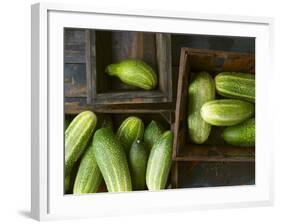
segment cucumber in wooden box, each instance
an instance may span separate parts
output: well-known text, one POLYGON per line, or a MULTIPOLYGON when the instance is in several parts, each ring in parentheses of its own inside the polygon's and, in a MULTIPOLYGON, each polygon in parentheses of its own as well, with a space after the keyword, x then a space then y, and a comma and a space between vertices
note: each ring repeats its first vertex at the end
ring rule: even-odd
POLYGON ((105 181, 107 188, 108 192, 118 192, 131 191, 132 187, 131 178, 125 152, 121 144, 111 130, 107 128, 101 128, 95 132, 93 140, 93 148, 95 157, 99 168, 105 181))
POLYGON ((165 188, 170 170, 171 166, 172 158, 172 144, 173 136, 171 131, 165 131, 158 140, 153 146, 150 153, 147 165, 146 176, 146 183, 149 190, 160 190, 165 188))
POLYGON ((255 118, 250 118, 252 119, 247 120, 240 124, 233 126, 228 127, 224 129, 223 133, 223 137, 225 141, 229 144, 242 147, 251 147, 255 146, 255 118))
POLYGON ((132 144, 129 155, 129 166, 131 174, 133 189, 134 190, 144 190, 146 187, 146 173, 147 163, 149 152, 144 142, 140 140, 137 140, 132 144))
POLYGON ((73 193, 75 194, 96 193, 98 190, 102 180, 102 176, 99 168, 96 161, 93 148, 93 144, 91 144, 83 156, 81 161, 79 167, 75 180, 73 189, 73 193))
POLYGON ((152 120, 146 128, 144 132, 144 139, 145 143, 149 146, 148 147, 150 151, 151 149, 154 144, 159 138, 163 133, 164 131, 164 129, 161 124, 153 120, 152 120))
POLYGON ((254 115, 254 105, 246 101, 230 99, 222 99, 220 100, 216 100, 210 101, 204 104, 201 109, 201 115, 204 120, 208 123, 212 125, 219 126, 229 126, 238 124, 246 120, 254 115))
POLYGON ((117 76, 120 80, 129 85, 136 86, 145 90, 150 90, 155 88, 157 84, 157 76, 153 69, 147 64, 144 62, 140 60, 136 59, 126 59, 118 63, 112 64, 108 66, 107 67, 105 72, 112 76, 117 76))
POLYGON ((65 176, 67 176, 70 172, 74 164, 79 158, 82 154, 86 148, 88 143, 91 138, 95 128, 97 121, 96 115, 93 112, 89 111, 84 111, 77 115, 72 121, 65 132, 65 176))
POLYGON ((128 154, 130 149, 133 142, 139 139, 140 140, 144 139, 143 138, 144 129, 144 125, 141 119, 135 116, 131 116, 129 117, 123 121, 116 133, 117 138, 122 144, 127 154, 128 154))
POLYGON ((233 98, 240 99, 252 102, 255 102, 255 76, 252 74, 245 73, 231 72, 220 72, 215 78, 215 83, 217 92, 221 95, 228 98, 233 98))
POLYGON ((200 111, 203 104, 207 102, 215 99, 215 84, 213 79, 208 72, 200 72, 194 76, 189 86, 188 91, 188 115, 187 120, 188 126, 188 130, 191 141, 197 144, 202 144, 207 140, 211 130, 211 125, 203 120, 200 114, 200 111))

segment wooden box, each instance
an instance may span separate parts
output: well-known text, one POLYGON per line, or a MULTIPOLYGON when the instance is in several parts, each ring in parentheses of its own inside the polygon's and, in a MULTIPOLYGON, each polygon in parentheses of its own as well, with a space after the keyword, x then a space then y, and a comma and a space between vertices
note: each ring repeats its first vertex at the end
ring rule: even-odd
POLYGON ((172 102, 172 76, 171 53, 171 45, 170 34, 158 33, 137 32, 125 31, 110 31, 86 30, 86 59, 87 93, 87 103, 97 105, 128 104, 161 103, 172 102), (158 84, 155 89, 149 91, 127 85, 123 83, 116 77, 112 77, 105 73, 105 69, 108 64, 115 63, 126 58, 135 58, 143 60, 155 70, 158 77, 158 84))
MULTIPOLYGON (((204 179, 204 175, 212 179, 213 174, 208 172, 208 164, 213 163, 213 167, 210 168, 214 171, 215 164, 219 165, 228 163, 233 166, 232 162, 236 162, 240 164, 244 162, 253 164, 243 165, 246 170, 237 169, 240 171, 231 173, 233 177, 237 176, 236 183, 252 183, 248 181, 239 180, 239 178, 247 176, 252 179, 255 171, 254 167, 255 155, 255 147, 244 148, 231 146, 223 142, 221 135, 223 128, 213 126, 211 133, 208 139, 205 143, 200 145, 191 143, 188 136, 187 123, 188 99, 187 97, 188 85, 194 73, 202 71, 207 71, 213 76, 220 72, 225 71, 242 72, 255 73, 255 58, 254 54, 211 50, 186 48, 182 48, 181 53, 180 60, 177 97, 175 115, 173 153, 173 160, 174 162, 172 171, 173 187, 175 188, 193 185, 187 181, 185 185, 181 183, 183 177, 182 170, 186 169, 186 179, 195 178, 194 173, 198 174, 204 179), (200 171, 193 170, 194 167, 199 169, 200 171), (193 174, 190 170, 194 172, 193 174)), ((223 179, 217 183, 223 184, 223 179)), ((223 169, 225 170, 229 169, 229 166, 223 169)), ((224 174, 225 181, 227 175, 224 174)), ((211 184, 215 186, 216 184, 211 184)))

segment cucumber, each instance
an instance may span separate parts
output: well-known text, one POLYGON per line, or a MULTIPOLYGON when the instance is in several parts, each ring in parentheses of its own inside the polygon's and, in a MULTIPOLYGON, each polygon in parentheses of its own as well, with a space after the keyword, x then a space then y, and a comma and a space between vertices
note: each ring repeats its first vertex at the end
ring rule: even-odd
POLYGON ((165 131, 158 140, 153 146, 150 153, 148 160, 146 174, 146 183, 149 190, 160 190, 165 188, 170 170, 171 166, 172 158, 172 144, 173 136, 171 131, 165 131))
POLYGON ((251 147, 255 146, 255 118, 252 118, 248 120, 243 122, 243 123, 233 126, 228 127, 224 129, 223 133, 223 137, 226 143, 236 146, 245 147, 251 147))
POLYGON ((229 98, 232 98, 244 100, 251 102, 255 102, 255 76, 252 74, 245 73, 231 72, 223 72, 218 74, 215 78, 215 83, 217 92, 222 96, 229 98))
POLYGON ((144 132, 144 141, 148 146, 148 148, 150 151, 153 145, 159 138, 163 133, 164 131, 164 129, 161 124, 153 120, 152 120, 146 128, 144 132))
POLYGON ((132 144, 129 155, 129 166, 131 174, 133 190, 144 190, 146 187, 146 170, 148 157, 149 153, 143 141, 137 140, 132 144))
POLYGON ((99 168, 105 181, 107 188, 109 192, 123 192, 132 190, 132 186, 128 163, 126 158, 126 154, 121 144, 111 130, 107 128, 101 128, 95 132, 93 140, 93 148, 95 157, 99 168))
POLYGON ((113 130, 113 123, 112 119, 109 115, 105 114, 99 114, 98 116, 97 129, 104 128, 108 128, 112 130, 113 130))
POLYGON ((141 88, 145 90, 150 90, 155 88, 157 84, 157 76, 153 69, 147 64, 144 62, 140 60, 136 59, 126 59, 117 63, 109 65, 106 69, 106 73, 112 76, 117 76, 120 80, 126 84, 134 86, 141 88))
POLYGON ((200 144, 204 143, 208 138, 211 131, 211 125, 204 121, 200 115, 200 111, 203 104, 207 102, 215 99, 215 84, 213 79, 208 72, 201 72, 196 74, 192 80, 189 86, 188 91, 188 113, 187 122, 190 139, 193 143, 200 144))
POLYGON ((238 124, 246 120, 254 115, 254 105, 248 102, 239 100, 229 99, 222 99, 220 100, 216 100, 210 101, 204 104, 201 109, 201 117, 208 123, 212 125, 219 126, 230 126, 238 124))
POLYGON ((122 144, 125 150, 127 155, 129 154, 129 151, 133 142, 137 140, 137 139, 142 140, 143 138, 144 129, 144 125, 141 119, 137 117, 133 116, 130 116, 122 122, 122 123, 118 129, 116 134, 117 138, 122 144))
POLYGON ((86 148, 88 143, 91 138, 95 128, 97 121, 96 115, 93 112, 89 111, 84 111, 77 115, 70 124, 65 132, 65 176, 67 176, 70 172, 74 164, 79 158, 82 154, 86 148))
POLYGON ((93 144, 91 144, 83 156, 76 176, 73 189, 73 193, 76 194, 96 193, 98 190, 102 180, 102 176, 96 161, 93 148, 93 144))

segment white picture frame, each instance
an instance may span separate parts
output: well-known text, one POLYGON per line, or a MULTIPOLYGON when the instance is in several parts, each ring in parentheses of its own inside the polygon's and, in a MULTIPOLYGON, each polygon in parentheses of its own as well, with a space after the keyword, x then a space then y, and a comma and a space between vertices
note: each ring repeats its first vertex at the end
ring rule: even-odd
POLYGON ((169 211, 177 212, 196 209, 231 207, 242 207, 266 205, 271 205, 273 201, 273 144, 271 134, 266 130, 270 130, 270 122, 269 109, 272 108, 271 101, 267 100, 271 91, 270 87, 274 74, 271 70, 271 64, 273 44, 273 19, 269 18, 181 12, 111 9, 101 9, 91 6, 68 5, 44 3, 32 4, 32 150, 32 167, 31 171, 32 183, 31 211, 32 217, 38 220, 63 219, 87 217, 110 216, 143 213, 165 212, 169 211), (92 28, 118 30, 130 30, 160 32, 201 34, 212 35, 247 36, 256 38, 256 139, 256 184, 251 186, 215 187, 189 189, 180 189, 151 192, 146 191, 125 193, 104 193, 75 196, 63 194, 63 136, 64 132, 63 93, 63 27, 92 28))

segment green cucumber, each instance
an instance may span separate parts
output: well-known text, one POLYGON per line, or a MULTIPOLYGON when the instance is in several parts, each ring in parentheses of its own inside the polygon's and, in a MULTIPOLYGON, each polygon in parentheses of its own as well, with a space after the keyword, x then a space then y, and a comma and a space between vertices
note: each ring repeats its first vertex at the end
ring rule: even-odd
POLYGON ((126 59, 118 63, 112 64, 106 67, 106 73, 112 76, 117 76, 120 80, 126 84, 134 86, 141 88, 145 90, 150 90, 155 88, 157 84, 157 76, 153 69, 147 64, 144 62, 140 60, 136 59, 126 59))
POLYGON ((149 190, 160 190, 165 188, 167 183, 168 176, 170 171, 172 159, 172 146, 173 136, 171 131, 165 131, 158 140, 153 146, 150 153, 148 160, 146 174, 146 183, 149 190))
POLYGON ((151 149, 154 144, 159 138, 163 133, 164 131, 164 129, 161 124, 153 120, 152 120, 146 128, 144 132, 144 141, 148 146, 149 150, 151 150, 151 149))
POLYGON ((223 137, 226 143, 236 146, 245 147, 251 147, 255 146, 255 118, 250 118, 252 119, 247 120, 240 124, 233 126, 228 127, 224 129, 223 133, 223 137))
POLYGON ((219 126, 230 126, 238 124, 248 119, 254 115, 254 105, 246 101, 230 99, 223 99, 219 100, 216 100, 210 101, 204 104, 201 109, 201 117, 208 123, 212 125, 219 126))
POLYGON ((105 181, 107 188, 108 192, 120 192, 131 191, 132 187, 131 178, 125 152, 121 144, 111 130, 107 128, 101 128, 95 132, 93 140, 93 148, 95 157, 99 168, 105 181))
POLYGON ((73 189, 73 193, 76 194, 96 193, 98 190, 102 180, 102 176, 96 161, 93 148, 93 144, 91 144, 86 151, 82 158, 75 180, 73 189))
POLYGON ((133 189, 134 190, 144 190, 146 187, 146 170, 148 157, 149 153, 143 141, 137 140, 132 144, 129 155, 129 166, 131 174, 133 189))
POLYGON ((196 74, 192 80, 189 86, 188 91, 188 116, 187 118, 188 130, 190 138, 193 143, 200 144, 204 143, 208 138, 211 131, 211 125, 204 121, 200 115, 200 111, 203 104, 207 102, 215 99, 215 86, 214 81, 210 74, 206 72, 201 72, 196 74))
POLYGON ((244 100, 251 102, 255 102, 255 76, 252 74, 245 73, 231 72, 220 72, 215 78, 216 89, 218 93, 222 96, 229 98, 232 98, 244 100))
POLYGON ((144 127, 144 125, 141 119, 137 117, 133 116, 130 116, 122 122, 122 123, 118 129, 116 134, 117 138, 122 144, 127 154, 128 154, 131 147, 132 143, 138 139, 141 140, 143 139, 144 127))
POLYGON ((84 111, 77 115, 72 121, 65 132, 65 176, 67 176, 70 172, 74 164, 79 158, 85 150, 91 138, 95 128, 97 121, 96 115, 93 112, 89 111, 84 111))

